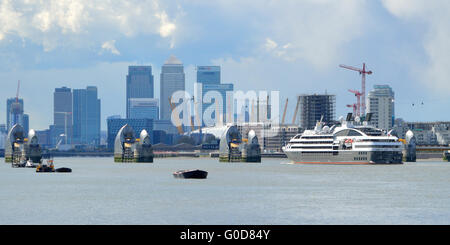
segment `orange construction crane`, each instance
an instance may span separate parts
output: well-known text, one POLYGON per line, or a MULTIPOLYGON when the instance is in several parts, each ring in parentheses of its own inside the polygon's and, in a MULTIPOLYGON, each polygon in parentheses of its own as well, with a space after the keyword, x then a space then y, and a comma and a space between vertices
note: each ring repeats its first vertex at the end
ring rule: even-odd
POLYGON ((346 105, 347 107, 352 108, 353 108, 353 115, 356 115, 357 109, 357 104, 356 103, 351 105, 346 105))
POLYGON ((281 125, 284 125, 285 119, 287 108, 288 103, 288 99, 287 97, 286 101, 283 114, 281 125))
POLYGON ((354 90, 348 90, 349 92, 354 93, 357 98, 356 109, 356 114, 354 115, 359 116, 361 115, 361 105, 360 100, 361 100, 360 98, 362 94, 361 92, 354 90))
POLYGON ((343 68, 359 72, 360 75, 362 75, 361 90, 360 94, 362 102, 360 107, 360 111, 364 116, 366 107, 365 102, 365 84, 366 74, 368 75, 372 74, 372 71, 370 71, 366 70, 366 66, 364 62, 363 65, 362 69, 350 66, 344 65, 338 65, 342 68, 343 68))
POLYGON ((299 108, 300 102, 300 96, 297 97, 297 102, 296 107, 294 113, 293 119, 292 120, 292 124, 295 125, 297 114, 299 108))
MULTIPOLYGON (((177 129, 180 135, 184 134, 184 132, 182 128, 182 125, 179 120, 180 120, 178 112, 175 116, 175 121, 177 129)), ((173 113, 175 109, 176 109, 174 104, 171 102, 171 98, 169 96, 168 100, 169 98, 169 103, 171 107, 172 113, 173 113)))

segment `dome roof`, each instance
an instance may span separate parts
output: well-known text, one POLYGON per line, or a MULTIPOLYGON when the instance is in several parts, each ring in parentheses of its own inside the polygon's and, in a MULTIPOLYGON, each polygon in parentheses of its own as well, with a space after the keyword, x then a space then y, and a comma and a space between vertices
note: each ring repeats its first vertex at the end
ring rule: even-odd
POLYGON ((253 144, 258 144, 258 139, 256 134, 254 130, 250 130, 248 134, 248 143, 253 144))
POLYGON ((411 140, 415 139, 414 133, 410 130, 408 130, 405 135, 405 138, 408 143, 412 141, 411 140))
POLYGON ((151 144, 150 139, 150 137, 148 133, 145 129, 143 129, 140 134, 140 144, 146 145, 150 145, 151 144))

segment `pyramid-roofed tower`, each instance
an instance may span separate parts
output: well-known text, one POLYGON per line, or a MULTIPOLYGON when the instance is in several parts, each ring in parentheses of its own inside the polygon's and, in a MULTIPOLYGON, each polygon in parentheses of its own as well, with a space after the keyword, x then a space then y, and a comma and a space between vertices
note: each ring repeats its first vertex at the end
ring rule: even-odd
POLYGON ((177 58, 173 55, 172 55, 166 60, 165 65, 182 65, 182 62, 177 58))

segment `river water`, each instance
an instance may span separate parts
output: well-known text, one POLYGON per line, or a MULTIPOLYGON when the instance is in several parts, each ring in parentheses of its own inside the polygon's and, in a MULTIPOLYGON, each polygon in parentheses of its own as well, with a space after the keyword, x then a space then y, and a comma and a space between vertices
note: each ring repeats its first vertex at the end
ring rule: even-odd
POLYGON ((450 162, 418 162, 399 165, 290 165, 286 159, 263 159, 262 164, 248 163, 219 163, 218 159, 204 158, 160 158, 149 164, 114 163, 112 158, 55 158, 55 167, 72 167, 73 173, 36 173, 34 169, 15 169, 0 159, 0 224, 154 224, 187 225, 200 224, 217 225, 221 224, 238 225, 258 224, 262 225, 293 224, 450 224, 450 162), (200 180, 176 179, 171 174, 177 169, 198 169, 209 171, 208 179, 200 180))

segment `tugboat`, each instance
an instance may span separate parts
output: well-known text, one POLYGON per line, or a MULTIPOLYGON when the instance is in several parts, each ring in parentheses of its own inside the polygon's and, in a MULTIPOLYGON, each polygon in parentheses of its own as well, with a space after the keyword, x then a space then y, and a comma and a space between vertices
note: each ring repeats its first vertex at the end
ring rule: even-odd
POLYGON ((39 163, 39 164, 36 168, 36 172, 55 172, 55 167, 54 169, 53 161, 52 159, 48 159, 46 164, 39 163))
POLYGON ((173 175, 175 178, 194 179, 206 179, 209 172, 197 169, 195 170, 180 170, 178 171, 173 173, 173 175))

